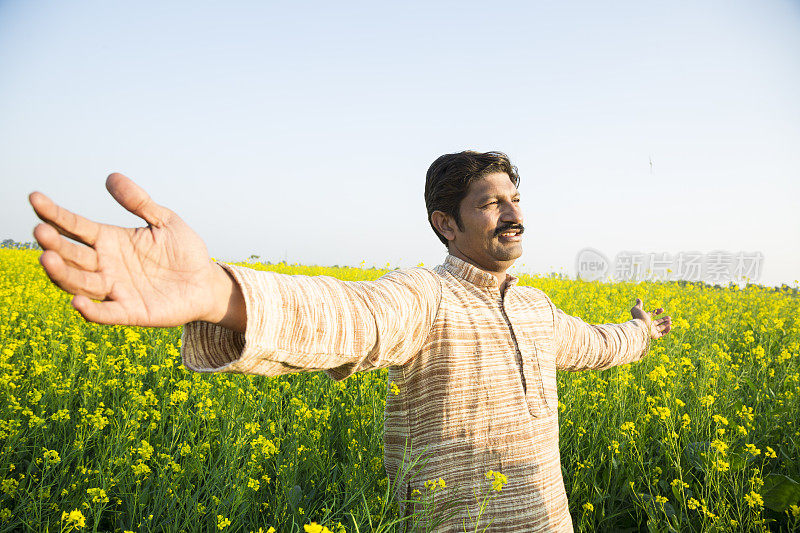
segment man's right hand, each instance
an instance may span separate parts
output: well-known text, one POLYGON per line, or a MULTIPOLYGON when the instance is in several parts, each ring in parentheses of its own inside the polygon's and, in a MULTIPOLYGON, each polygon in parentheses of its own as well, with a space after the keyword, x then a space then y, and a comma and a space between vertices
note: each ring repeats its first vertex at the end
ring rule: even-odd
POLYGON ((155 203, 146 192, 125 176, 115 173, 107 178, 106 187, 115 200, 126 209, 146 222, 148 227, 126 228, 94 222, 64 209, 39 192, 30 193, 29 200, 39 218, 45 221, 34 228, 34 236, 43 249, 40 261, 46 273, 57 286, 74 295, 72 305, 86 320, 98 323, 164 327, 175 326, 198 320, 213 322, 241 332, 245 331, 246 317, 243 297, 239 286, 224 269, 212 261, 205 245, 198 235, 172 211, 155 203))

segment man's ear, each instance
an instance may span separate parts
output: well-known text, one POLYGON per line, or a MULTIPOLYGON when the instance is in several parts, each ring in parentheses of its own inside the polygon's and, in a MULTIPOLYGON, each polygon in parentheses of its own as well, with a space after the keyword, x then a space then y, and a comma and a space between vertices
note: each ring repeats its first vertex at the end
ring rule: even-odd
POLYGON ((438 210, 431 213, 431 221, 434 227, 443 237, 449 241, 453 241, 456 235, 455 231, 457 227, 454 220, 444 212, 438 210))

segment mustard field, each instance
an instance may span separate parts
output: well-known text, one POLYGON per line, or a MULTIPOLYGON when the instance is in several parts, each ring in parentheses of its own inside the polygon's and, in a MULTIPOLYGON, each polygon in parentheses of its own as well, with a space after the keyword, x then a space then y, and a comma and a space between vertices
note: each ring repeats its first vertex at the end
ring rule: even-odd
MULTIPOLYGON (((38 252, 0 249, 0 531, 218 531, 337 532, 399 531, 402 520, 387 484, 382 457, 383 410, 387 393, 393 393, 383 370, 356 375, 338 383, 319 373, 274 378, 190 373, 180 365, 180 330, 98 326, 87 323, 69 306, 70 297, 53 286, 38 265, 38 252)), ((678 283, 601 284, 522 275, 521 282, 543 289, 562 310, 592 323, 625 322, 637 295, 648 309, 665 307, 676 329, 653 345, 650 354, 640 363, 597 372, 561 373, 559 379, 562 465, 575 528, 581 531, 789 531, 800 529, 800 301, 796 290, 758 287, 724 288, 678 283)), ((377 279, 385 270, 278 265, 249 265, 291 274, 328 275, 351 280, 377 279)), ((467 531, 483 531, 492 517, 483 517, 467 531)), ((502 490, 503 480, 495 475, 493 489, 502 490)))

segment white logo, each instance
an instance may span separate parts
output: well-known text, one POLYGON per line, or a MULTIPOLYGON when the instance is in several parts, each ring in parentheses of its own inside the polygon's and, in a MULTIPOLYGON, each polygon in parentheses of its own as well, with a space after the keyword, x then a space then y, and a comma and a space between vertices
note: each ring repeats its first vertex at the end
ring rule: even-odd
POLYGON ((587 281, 594 281, 606 278, 610 268, 610 264, 607 258, 600 252, 592 248, 585 248, 577 254, 576 263, 576 272, 578 278, 587 281))

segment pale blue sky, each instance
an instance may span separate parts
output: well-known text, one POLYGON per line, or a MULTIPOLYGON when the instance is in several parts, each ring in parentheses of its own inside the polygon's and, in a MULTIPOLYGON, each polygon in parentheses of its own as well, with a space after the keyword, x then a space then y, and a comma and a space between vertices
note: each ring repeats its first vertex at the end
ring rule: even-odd
POLYGON ((236 261, 257 253, 265 260, 322 264, 437 265, 446 253, 427 223, 423 197, 425 170, 438 155, 465 149, 505 151, 519 168, 527 231, 518 271, 574 273, 575 254, 588 245, 612 257, 618 252, 759 251, 764 255, 762 282, 773 284, 800 278, 800 6, 797 2, 615 2, 611 8, 594 2, 400 3, 283 2, 31 2, 0 0, 0 239, 30 240, 36 220, 25 199, 30 190, 41 190, 66 207, 103 222, 131 224, 137 221, 115 204, 102 186, 107 173, 121 171, 145 187, 157 201, 175 210, 204 237, 213 256, 236 261))

